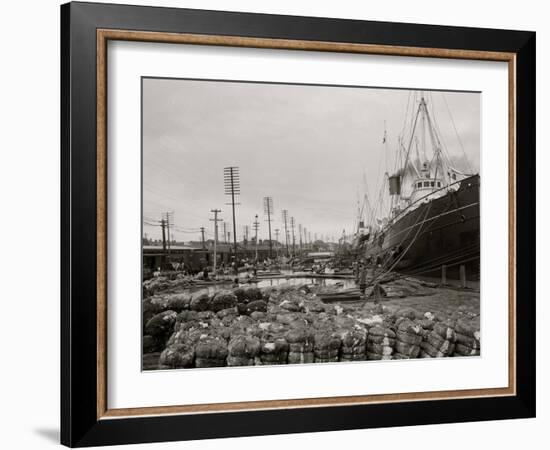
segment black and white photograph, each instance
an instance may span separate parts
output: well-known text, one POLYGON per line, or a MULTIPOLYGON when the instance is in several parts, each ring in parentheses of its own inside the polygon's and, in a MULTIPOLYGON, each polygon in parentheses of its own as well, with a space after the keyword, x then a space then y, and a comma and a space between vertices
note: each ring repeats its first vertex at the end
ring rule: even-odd
POLYGON ((142 84, 142 258, 143 370, 350 362, 480 356, 480 93, 411 89, 143 77, 142 84))

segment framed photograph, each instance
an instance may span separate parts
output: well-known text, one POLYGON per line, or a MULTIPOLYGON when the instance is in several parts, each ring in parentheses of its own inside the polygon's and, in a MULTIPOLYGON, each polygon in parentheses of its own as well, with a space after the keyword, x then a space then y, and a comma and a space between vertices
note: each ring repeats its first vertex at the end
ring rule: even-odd
POLYGON ((71 447, 535 417, 535 32, 85 3, 71 3, 61 6, 62 340, 61 441, 71 447))

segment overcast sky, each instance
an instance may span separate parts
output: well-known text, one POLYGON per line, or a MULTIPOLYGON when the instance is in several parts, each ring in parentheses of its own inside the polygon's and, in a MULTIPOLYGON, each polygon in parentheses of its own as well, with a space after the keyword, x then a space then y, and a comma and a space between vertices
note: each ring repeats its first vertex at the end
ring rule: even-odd
MULTIPOLYGON (((340 237, 343 229, 352 233, 357 214, 357 199, 367 188, 371 198, 376 198, 388 156, 390 172, 397 144, 397 137, 403 128, 408 103, 416 108, 409 93, 415 91, 356 87, 310 86, 210 81, 153 79, 143 79, 143 198, 144 232, 153 239, 161 236, 160 227, 149 225, 166 211, 173 211, 176 228, 171 235, 180 241, 200 240, 200 233, 193 230, 205 226, 208 238, 213 238, 212 208, 222 209, 220 217, 228 222, 228 231, 232 230, 229 197, 224 195, 223 167, 237 165, 240 169, 241 193, 236 213, 238 239, 242 239, 243 225, 251 225, 257 213, 260 219, 259 239, 267 238, 267 224, 264 220, 262 201, 263 196, 273 197, 275 211, 273 228, 283 229, 280 210, 284 209, 313 234, 340 237), (383 145, 384 127, 387 131, 387 148, 383 145)), ((443 140, 450 154, 457 159, 464 160, 461 142, 473 171, 479 171, 480 119, 480 95, 475 93, 431 92, 427 99, 439 126, 443 140), (461 137, 458 141, 454 126, 461 137)))

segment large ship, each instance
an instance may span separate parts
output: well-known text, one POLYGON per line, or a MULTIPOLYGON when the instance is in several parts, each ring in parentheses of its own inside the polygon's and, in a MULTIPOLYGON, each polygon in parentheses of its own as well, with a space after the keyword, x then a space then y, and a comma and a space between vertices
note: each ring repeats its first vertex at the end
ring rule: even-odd
MULTIPOLYGON (((428 104, 431 94, 416 92, 413 101, 416 108, 411 108, 410 129, 406 138, 400 136, 395 161, 395 171, 391 174, 385 172, 377 205, 370 205, 370 220, 359 219, 355 242, 358 256, 368 262, 376 264, 389 271, 426 275, 439 275, 444 265, 448 277, 458 277, 462 265, 467 272, 469 279, 479 278, 480 246, 479 219, 479 197, 480 177, 478 173, 469 173, 457 169, 451 156, 442 141, 437 123, 430 113, 428 104), (385 215, 380 216, 385 209, 385 215)), ((386 131, 382 142, 386 143, 386 131)))

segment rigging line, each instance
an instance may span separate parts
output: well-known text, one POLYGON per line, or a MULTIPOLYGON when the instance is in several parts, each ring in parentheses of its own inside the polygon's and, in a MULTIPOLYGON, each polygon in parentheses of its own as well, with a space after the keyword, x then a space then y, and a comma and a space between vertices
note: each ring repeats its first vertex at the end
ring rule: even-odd
MULTIPOLYGON (((392 270, 395 266, 402 258, 407 251, 417 238, 420 231, 426 222, 426 219, 427 215, 433 204, 433 201, 432 201, 428 203, 428 207, 426 208, 426 212, 422 221, 417 220, 415 224, 411 228, 410 226, 409 230, 406 235, 401 241, 398 246, 402 245, 405 240, 408 236, 410 232, 416 225, 420 224, 419 229, 416 234, 414 238, 409 245, 406 251, 405 251, 391 268, 390 270, 392 270)), ((436 167, 435 176, 437 179, 437 175, 438 167, 436 167)))
POLYGON ((410 102, 412 93, 413 92, 409 90, 408 95, 407 104, 404 117, 403 124, 400 135, 403 136, 406 127, 409 110, 410 102))
POLYGON ((442 151, 441 153, 445 163, 449 166, 451 165, 451 155, 442 132, 441 131, 437 117, 435 113, 433 97, 431 97, 431 101, 432 119, 436 135, 441 146, 442 151))
POLYGON ((398 275, 393 278, 389 279, 388 281, 384 280, 383 283, 390 282, 399 279, 401 279, 420 274, 429 272, 433 272, 437 270, 444 264, 447 268, 452 267, 463 264, 467 262, 478 260, 480 259, 479 255, 479 251, 475 252, 476 251, 462 255, 457 261, 457 258, 452 258, 442 263, 441 262, 434 265, 428 266, 425 265, 414 268, 407 274, 398 275), (453 264, 449 262, 454 261, 453 264), (468 256, 473 255, 475 256, 468 256))
POLYGON ((433 258, 415 267, 409 269, 409 273, 419 270, 429 269, 433 270, 435 268, 441 267, 441 265, 448 265, 447 263, 451 261, 455 261, 460 260, 465 257, 469 257, 471 255, 479 255, 480 248, 478 244, 478 246, 467 249, 456 251, 451 254, 445 255, 441 257, 437 258, 433 258))
MULTIPOLYGON (((442 264, 438 264, 435 266, 426 268, 423 266, 413 269, 407 274, 399 274, 381 281, 379 284, 384 284, 402 279, 411 278, 417 275, 425 273, 433 272, 439 268, 442 264)), ((445 264, 448 268, 463 264, 471 261, 480 260, 479 255, 471 257, 464 259, 462 259, 451 264, 445 264)), ((479 274, 479 271, 473 273, 479 274)), ((468 256, 467 254, 463 256, 468 256)))
MULTIPOLYGON (((401 260, 409 250, 415 241, 424 225, 425 224, 421 223, 415 235, 411 241, 406 249, 401 253, 397 259, 386 272, 382 275, 376 276, 371 280, 370 285, 371 285, 382 276, 384 276, 388 273, 392 271, 395 267, 401 260)), ((431 202, 426 209, 426 212, 422 220, 424 221, 431 208, 431 202)))
POLYGON ((472 168, 469 161, 463 145, 462 141, 458 132, 452 115, 445 96, 442 92, 442 96, 448 112, 451 119, 451 122, 456 135, 460 146, 465 157, 469 172, 472 173, 472 168))
MULTIPOLYGON (((412 144, 417 123, 420 112, 420 105, 416 113, 413 126, 410 137, 406 155, 403 167, 403 171, 407 171, 407 166, 409 159, 410 151, 412 147, 412 144)), ((417 173, 417 175, 419 175, 415 165, 411 164, 417 173)), ((401 180, 405 175, 404 172, 401 176, 401 180)))

